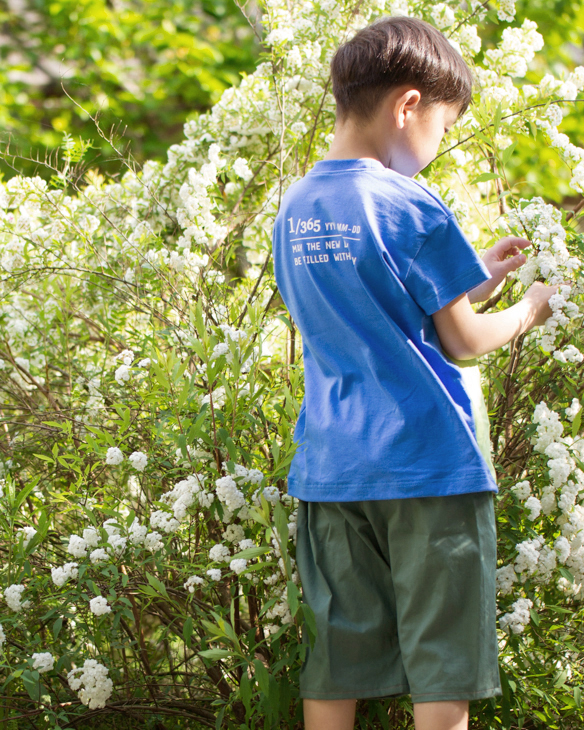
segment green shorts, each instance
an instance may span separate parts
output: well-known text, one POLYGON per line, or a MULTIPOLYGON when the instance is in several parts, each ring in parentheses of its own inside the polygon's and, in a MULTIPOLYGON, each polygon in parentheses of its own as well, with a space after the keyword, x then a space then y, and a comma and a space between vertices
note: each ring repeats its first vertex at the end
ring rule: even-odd
POLYGON ((299 502, 297 560, 305 600, 316 616, 317 635, 313 650, 309 649, 300 677, 300 697, 316 699, 376 698, 410 693, 414 702, 469 700, 500 695, 496 625, 496 538, 493 497, 489 491, 455 496, 356 502, 299 502))

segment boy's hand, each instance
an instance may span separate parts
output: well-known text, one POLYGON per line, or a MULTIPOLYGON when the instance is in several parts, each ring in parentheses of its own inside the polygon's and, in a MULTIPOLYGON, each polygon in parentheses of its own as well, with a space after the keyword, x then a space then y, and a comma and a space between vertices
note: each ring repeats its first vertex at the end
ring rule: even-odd
POLYGON ((554 314, 549 306, 549 300, 552 295, 557 293, 559 286, 548 286, 540 282, 535 282, 528 288, 522 300, 528 303, 533 313, 533 326, 540 326, 544 325, 547 319, 554 314))
POLYGON ((527 258, 521 251, 530 245, 529 240, 513 236, 509 236, 501 239, 490 248, 483 256, 482 261, 493 277, 469 292, 468 296, 471 303, 485 301, 510 272, 515 271, 526 262, 527 258))

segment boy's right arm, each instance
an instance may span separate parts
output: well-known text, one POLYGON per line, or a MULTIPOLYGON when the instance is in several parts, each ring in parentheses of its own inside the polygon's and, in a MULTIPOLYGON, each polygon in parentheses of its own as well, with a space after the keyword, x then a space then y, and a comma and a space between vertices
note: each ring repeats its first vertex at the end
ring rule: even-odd
POLYGON ((472 359, 497 349, 535 326, 543 325, 548 317, 553 316, 547 300, 556 292, 558 287, 549 287, 537 281, 529 288, 521 301, 505 310, 489 314, 474 313, 467 294, 462 295, 432 315, 437 332, 444 351, 451 357, 458 360, 472 359))

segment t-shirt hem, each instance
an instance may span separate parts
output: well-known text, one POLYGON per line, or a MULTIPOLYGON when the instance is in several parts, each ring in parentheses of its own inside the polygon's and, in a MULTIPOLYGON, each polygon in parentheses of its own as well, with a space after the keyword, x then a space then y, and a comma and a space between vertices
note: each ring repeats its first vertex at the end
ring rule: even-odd
POLYGON ((456 483, 451 480, 446 483, 443 481, 425 482, 422 488, 420 482, 406 481, 398 485, 378 484, 325 484, 300 485, 293 483, 288 484, 288 493, 293 497, 310 502, 346 502, 450 496, 481 492, 498 492, 497 486, 491 479, 486 479, 484 473, 465 474, 464 482, 456 483))

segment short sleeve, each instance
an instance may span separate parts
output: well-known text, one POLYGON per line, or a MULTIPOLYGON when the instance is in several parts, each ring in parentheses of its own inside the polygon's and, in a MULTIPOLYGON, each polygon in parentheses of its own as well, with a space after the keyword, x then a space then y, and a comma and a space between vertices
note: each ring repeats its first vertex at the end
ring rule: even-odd
POLYGON ((427 315, 431 315, 462 294, 469 291, 490 278, 490 274, 460 228, 454 216, 450 215, 434 228, 422 244, 411 264, 404 281, 404 285, 412 297, 427 315))

